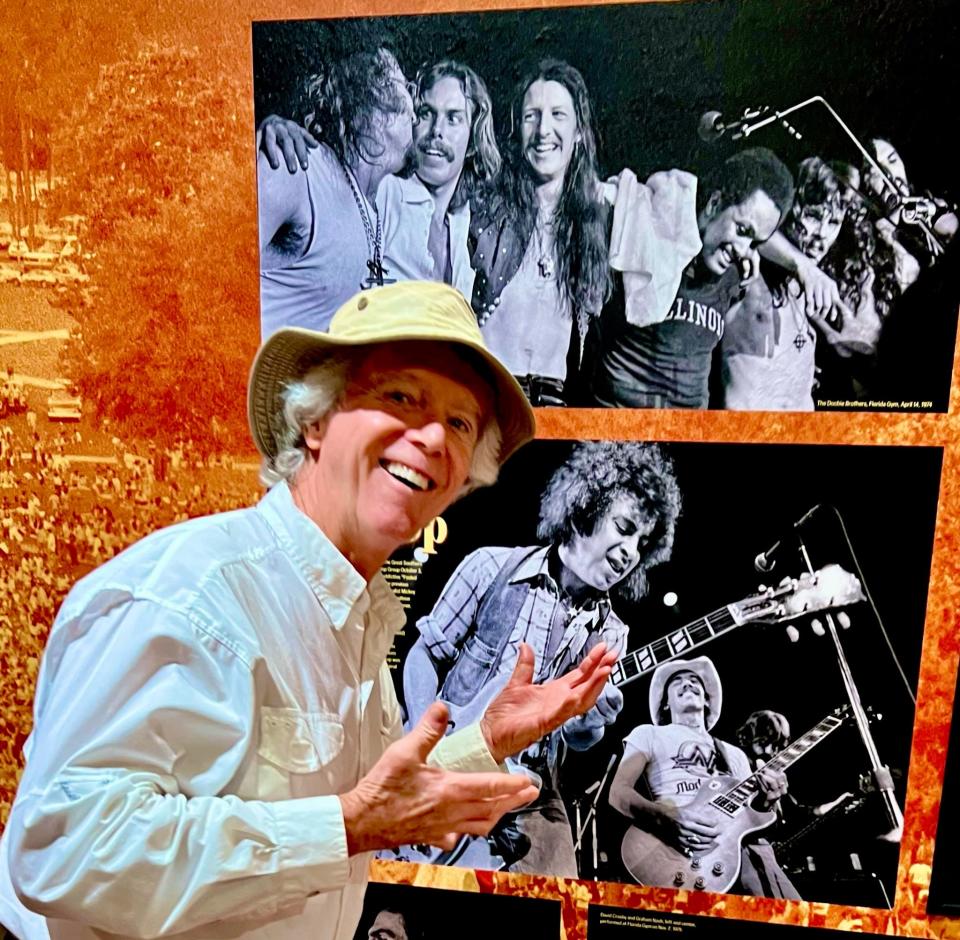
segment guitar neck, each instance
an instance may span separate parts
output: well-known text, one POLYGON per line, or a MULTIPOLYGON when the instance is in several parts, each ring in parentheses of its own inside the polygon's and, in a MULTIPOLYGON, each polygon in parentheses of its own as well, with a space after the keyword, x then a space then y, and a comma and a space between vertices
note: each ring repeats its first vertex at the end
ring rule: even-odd
POLYGON ((645 646, 624 655, 614 664, 610 678, 614 685, 623 686, 654 670, 657 666, 707 643, 738 626, 742 621, 734 615, 734 605, 727 605, 645 646))
MULTIPOLYGON (((769 760, 764 766, 780 772, 784 771, 844 723, 845 717, 849 709, 845 706, 836 713, 828 716, 769 760)), ((758 772, 746 778, 734 787, 713 798, 710 802, 728 812, 734 812, 754 797, 759 789, 758 772)))

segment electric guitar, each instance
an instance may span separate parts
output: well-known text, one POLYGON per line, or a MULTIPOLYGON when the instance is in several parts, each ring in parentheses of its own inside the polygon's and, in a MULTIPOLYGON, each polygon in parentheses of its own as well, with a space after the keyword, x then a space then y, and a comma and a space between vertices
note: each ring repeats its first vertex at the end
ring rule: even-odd
MULTIPOLYGON (((770 624, 785 623, 816 612, 846 606, 865 599, 858 579, 838 565, 828 565, 811 574, 807 573, 720 608, 634 651, 625 654, 614 664, 609 680, 616 686, 623 686, 654 670, 658 665, 685 654, 748 623, 759 622, 770 624)), ((452 851, 446 851, 430 846, 402 846, 394 850, 385 850, 381 857, 441 865, 471 866, 470 854, 460 842, 452 851)), ((450 714, 449 729, 474 723, 481 718, 490 702, 500 690, 498 683, 488 683, 475 698, 463 705, 446 702, 450 714)), ((481 855, 489 863, 490 856, 484 839, 476 839, 482 844, 481 855)), ((409 721, 413 724, 420 716, 411 714, 409 721)))
MULTIPOLYGON (((677 848, 663 841, 657 836, 634 825, 627 830, 621 845, 622 860, 629 873, 641 884, 718 892, 725 892, 736 880, 740 871, 741 845, 744 836, 769 826, 776 818, 776 811, 761 811, 751 807, 751 802, 761 792, 758 771, 738 782, 731 775, 723 774, 705 779, 689 806, 698 809, 718 828, 719 834, 712 846, 703 852, 677 848)), ((844 704, 769 760, 763 767, 784 771, 844 723, 850 708, 844 704)))

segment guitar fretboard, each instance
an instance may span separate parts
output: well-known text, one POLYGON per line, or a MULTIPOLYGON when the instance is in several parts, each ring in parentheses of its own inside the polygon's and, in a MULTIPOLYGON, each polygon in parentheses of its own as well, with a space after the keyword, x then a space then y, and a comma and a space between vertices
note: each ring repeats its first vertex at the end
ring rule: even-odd
MULTIPOLYGON (((769 760, 762 769, 770 768, 776 771, 784 771, 842 724, 850 707, 845 706, 836 713, 828 716, 769 760)), ((731 814, 736 812, 759 792, 758 771, 745 779, 732 788, 713 798, 710 803, 725 812, 731 814)))
POLYGON ((659 665, 712 640, 741 623, 732 613, 732 605, 719 609, 641 648, 626 654, 614 664, 610 678, 614 685, 622 686, 650 672, 659 665))

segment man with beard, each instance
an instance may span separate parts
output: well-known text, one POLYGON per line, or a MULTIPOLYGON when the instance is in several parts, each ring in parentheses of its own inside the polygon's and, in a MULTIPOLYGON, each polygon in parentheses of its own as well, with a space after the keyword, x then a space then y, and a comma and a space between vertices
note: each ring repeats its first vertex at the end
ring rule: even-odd
MULTIPOLYGON (((430 613, 416 623, 420 634, 404 664, 404 692, 410 725, 439 698, 450 706, 453 723, 468 723, 505 684, 521 643, 534 647, 536 680, 563 675, 578 665, 600 641, 619 654, 626 650, 628 629, 611 605, 618 599, 636 601, 646 593, 648 569, 669 559, 681 500, 671 461, 653 444, 603 442, 580 444, 552 476, 541 499, 538 535, 548 543, 534 546, 481 548, 468 555, 453 574, 430 613)), ((583 752, 596 744, 619 713, 624 699, 618 689, 608 683, 594 708, 528 748, 519 757, 520 766, 542 782, 539 799, 506 819, 489 842, 478 838, 457 858, 463 865, 571 877, 578 877, 572 832, 559 788, 559 767, 564 746, 583 752)))
POLYGON ((722 164, 714 178, 705 180, 698 192, 697 224, 702 242, 701 251, 685 271, 673 304, 666 309, 656 306, 632 311, 609 309, 601 326, 600 352, 593 389, 596 404, 609 407, 672 408, 707 408, 709 395, 708 386, 713 351, 723 336, 727 312, 740 295, 744 277, 749 275, 757 263, 756 247, 771 238, 793 201, 793 181, 789 171, 770 149, 755 147, 733 155, 722 164))
MULTIPOLYGON (((468 245, 472 198, 498 175, 501 161, 493 130, 492 103, 483 80, 468 65, 445 59, 419 72, 415 92, 415 119, 409 173, 385 175, 377 191, 377 208, 382 225, 384 274, 392 280, 437 280, 449 283, 469 299, 473 291, 475 272, 471 266, 468 245)), ((319 144, 303 126, 272 115, 263 122, 262 154, 275 169, 282 153, 291 174, 310 166, 310 151, 319 144)))
POLYGON ((360 288, 384 283, 383 224, 377 204, 377 190, 384 177, 402 168, 412 139, 413 102, 406 80, 393 54, 382 48, 375 51, 354 53, 312 78, 307 86, 310 103, 309 128, 318 147, 306 167, 297 173, 274 173, 270 155, 276 163, 275 128, 266 123, 261 132, 262 153, 258 157, 258 186, 261 284, 261 333, 264 340, 282 326, 296 326, 325 331, 334 312, 360 288))

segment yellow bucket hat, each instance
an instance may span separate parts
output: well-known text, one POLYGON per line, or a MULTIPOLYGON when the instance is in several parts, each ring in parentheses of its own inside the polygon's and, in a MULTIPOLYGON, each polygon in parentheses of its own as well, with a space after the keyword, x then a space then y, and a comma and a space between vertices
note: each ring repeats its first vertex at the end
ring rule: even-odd
POLYGON ((271 460, 279 451, 278 441, 283 432, 282 394, 288 383, 298 380, 334 350, 413 340, 449 343, 468 349, 485 367, 481 374, 491 381, 496 419, 503 439, 498 457, 500 464, 535 435, 535 418, 525 395, 511 373, 486 349, 473 309, 459 292, 442 282, 424 281, 405 281, 360 292, 339 308, 326 332, 291 327, 280 329, 265 341, 254 359, 248 387, 248 416, 252 435, 260 453, 271 460))

